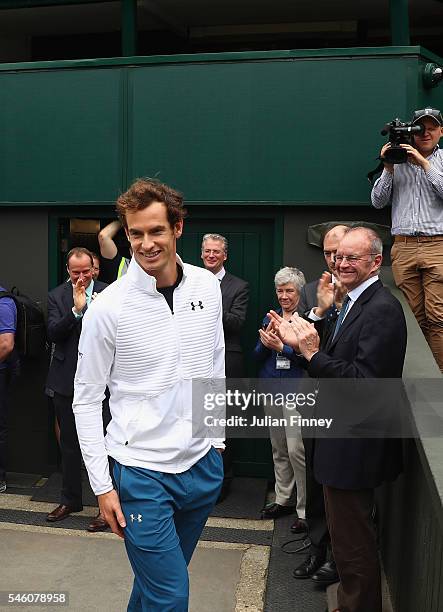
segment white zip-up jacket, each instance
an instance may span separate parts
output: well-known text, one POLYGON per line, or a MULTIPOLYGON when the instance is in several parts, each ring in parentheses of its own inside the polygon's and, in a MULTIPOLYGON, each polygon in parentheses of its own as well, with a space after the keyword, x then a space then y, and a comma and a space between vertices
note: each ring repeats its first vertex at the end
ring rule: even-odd
POLYGON ((183 269, 183 278, 174 292, 172 313, 163 295, 157 291, 155 278, 147 274, 133 258, 125 275, 101 292, 88 309, 84 317, 79 345, 79 355, 75 379, 73 408, 81 448, 93 491, 97 495, 110 491, 113 487, 108 468, 108 455, 125 465, 172 473, 180 473, 190 468, 214 446, 224 448, 223 439, 193 438, 199 416, 192 406, 192 379, 224 379, 224 343, 220 283, 211 272, 182 262, 177 255, 177 262, 183 269), (110 392, 110 408, 112 419, 103 438, 102 402, 107 385, 110 392))

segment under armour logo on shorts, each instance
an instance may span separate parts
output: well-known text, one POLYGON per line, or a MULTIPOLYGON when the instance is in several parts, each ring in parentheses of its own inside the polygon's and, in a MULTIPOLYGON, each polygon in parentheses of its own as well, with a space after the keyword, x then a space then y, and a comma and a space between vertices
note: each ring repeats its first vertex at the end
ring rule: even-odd
POLYGON ((131 521, 132 522, 136 521, 140 523, 141 521, 142 523, 142 515, 140 514, 139 513, 136 517, 135 515, 131 513, 130 515, 131 521))

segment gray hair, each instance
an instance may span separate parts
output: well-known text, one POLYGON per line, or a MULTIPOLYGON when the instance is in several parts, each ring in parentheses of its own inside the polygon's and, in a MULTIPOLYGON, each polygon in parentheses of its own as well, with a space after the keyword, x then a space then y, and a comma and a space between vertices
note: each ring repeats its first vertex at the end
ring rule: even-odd
POLYGON ((306 282, 303 272, 294 267, 282 267, 275 275, 274 282, 276 288, 281 285, 289 283, 292 283, 299 293, 306 282))
POLYGON ((227 256, 228 252, 228 243, 227 239, 223 236, 219 234, 213 233, 208 233, 203 236, 202 243, 202 251, 204 247, 204 242, 207 240, 211 240, 218 241, 222 242, 224 252, 227 256))
POLYGON ((361 231, 365 233, 367 238, 370 242, 371 253, 376 254, 383 254, 383 244, 381 239, 375 230, 367 227, 361 226, 354 226, 356 227, 351 227, 346 230, 346 235, 352 232, 357 231, 361 231))

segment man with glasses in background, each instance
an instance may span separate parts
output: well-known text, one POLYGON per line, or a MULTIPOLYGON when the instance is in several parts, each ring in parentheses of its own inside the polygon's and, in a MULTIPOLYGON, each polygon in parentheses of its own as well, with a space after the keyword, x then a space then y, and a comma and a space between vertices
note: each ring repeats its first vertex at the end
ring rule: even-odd
MULTIPOLYGON (((375 183, 371 195, 372 205, 376 208, 382 208, 388 204, 392 205, 392 231, 394 242, 391 252, 392 268, 395 281, 404 294, 421 328, 432 351, 439 368, 443 373, 443 153, 438 144, 443 134, 443 117, 439 110, 431 108, 414 111, 412 123, 423 127, 423 131, 413 136, 414 146, 407 144, 399 145, 409 153, 407 163, 393 165, 385 161, 383 173, 375 183)), ((389 142, 382 147, 380 156, 383 160, 385 152, 391 147, 389 142)))
POLYGON ((382 261, 382 242, 376 233, 369 228, 355 227, 348 230, 338 247, 335 259, 337 274, 347 293, 333 330, 326 341, 322 343, 313 324, 295 315, 289 323, 273 312, 269 313, 279 337, 300 354, 300 365, 306 368, 310 377, 320 380, 314 415, 334 414, 339 437, 316 437, 314 441, 313 466, 315 479, 323 485, 326 513, 335 561, 340 579, 338 590, 338 612, 382 612, 381 585, 376 533, 372 518, 375 488, 383 482, 395 479, 402 469, 402 450, 401 439, 385 437, 386 429, 370 438, 355 434, 361 424, 368 437, 368 425, 389 424, 392 407, 382 391, 375 395, 376 404, 372 405, 365 393, 371 378, 377 389, 381 388, 379 379, 401 379, 406 347, 406 323, 400 303, 381 282, 378 277, 382 261), (331 379, 347 379, 351 384, 347 386, 331 387, 331 379), (345 438, 346 424, 350 414, 352 426, 345 438))

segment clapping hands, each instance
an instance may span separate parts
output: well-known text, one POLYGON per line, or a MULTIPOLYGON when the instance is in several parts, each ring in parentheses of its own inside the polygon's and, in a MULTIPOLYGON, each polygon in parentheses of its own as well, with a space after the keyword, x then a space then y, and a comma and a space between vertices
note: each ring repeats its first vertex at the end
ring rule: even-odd
POLYGON ((283 343, 273 328, 270 322, 265 329, 259 329, 260 339, 262 343, 266 348, 280 352, 283 350, 283 343))
POLYGON ((290 321, 286 321, 276 312, 271 310, 268 314, 270 321, 270 325, 272 330, 283 343, 288 345, 305 357, 309 361, 315 353, 319 351, 320 341, 319 337, 314 325, 299 317, 297 313, 294 314, 290 321))
POLYGON ((76 313, 80 315, 82 312, 86 304, 86 290, 85 285, 83 279, 79 278, 73 286, 73 294, 74 308, 76 313))

